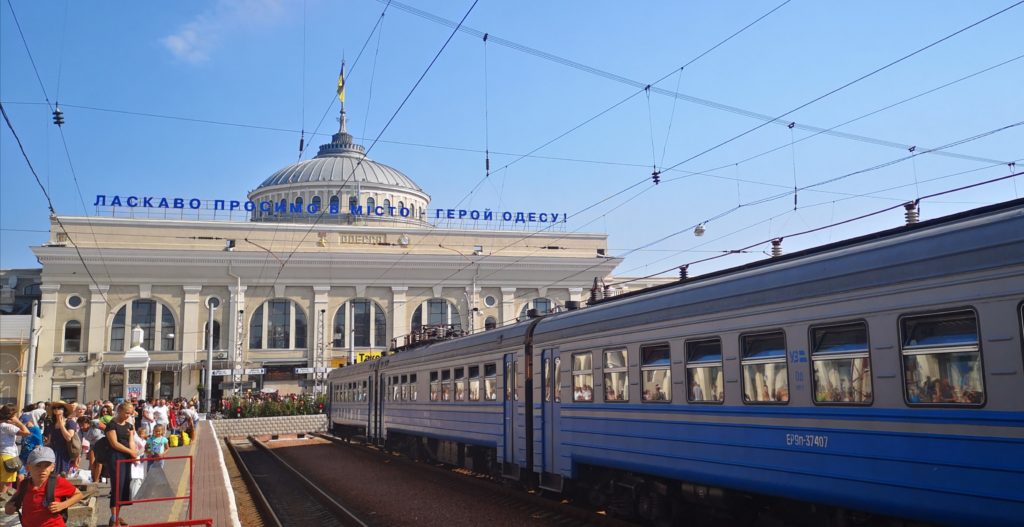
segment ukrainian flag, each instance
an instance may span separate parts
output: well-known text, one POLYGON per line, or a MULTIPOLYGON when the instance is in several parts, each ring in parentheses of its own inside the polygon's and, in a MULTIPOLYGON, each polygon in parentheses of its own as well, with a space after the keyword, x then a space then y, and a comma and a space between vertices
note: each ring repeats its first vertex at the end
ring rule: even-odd
POLYGON ((345 90, 344 75, 344 63, 342 63, 341 71, 338 78, 337 91, 338 98, 341 103, 345 103, 345 95, 344 88, 345 90))

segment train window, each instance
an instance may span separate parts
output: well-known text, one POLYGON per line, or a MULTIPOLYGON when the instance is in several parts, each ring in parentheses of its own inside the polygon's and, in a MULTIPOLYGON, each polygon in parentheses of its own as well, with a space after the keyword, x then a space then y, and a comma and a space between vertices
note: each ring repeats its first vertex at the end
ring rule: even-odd
POLYGON ((403 402, 407 400, 408 388, 408 379, 407 375, 401 375, 400 382, 400 398, 403 402))
POLYGON ((573 402, 588 402, 593 401, 593 381, 592 358, 592 352, 585 352, 581 353, 573 353, 572 358, 573 402))
POLYGON ((604 378, 605 402, 628 402, 629 398, 628 367, 628 352, 623 348, 618 350, 604 350, 604 378))
POLYGON ((745 403, 788 403, 789 399, 787 369, 787 357, 784 332, 773 332, 742 336, 742 346, 743 398, 745 403))
POLYGON ((367 389, 368 383, 364 380, 361 385, 361 389, 359 395, 359 400, 361 401, 365 401, 367 397, 367 389))
POLYGON ((901 343, 906 385, 905 395, 908 404, 983 405, 985 400, 977 317, 973 311, 966 310, 949 313, 909 317, 901 319, 901 343))
POLYGON ((848 324, 811 328, 811 337, 814 391, 815 402, 825 404, 840 403, 871 404, 873 398, 867 329, 866 323, 861 322, 848 324))
POLYGON ((452 395, 451 370, 446 369, 441 371, 441 401, 450 401, 452 395))
POLYGON ((671 402, 671 363, 670 348, 668 344, 658 344, 640 347, 642 385, 643 389, 642 400, 648 402, 671 402))
POLYGON ((436 370, 430 373, 430 401, 440 401, 440 389, 439 374, 436 370))
POLYGON ((399 401, 400 394, 399 377, 394 375, 391 379, 392 391, 392 401, 399 401))
POLYGON ((550 356, 546 356, 543 361, 543 379, 542 383, 544 388, 544 402, 550 402, 553 383, 551 377, 551 360, 550 356))
POLYGON ((417 374, 411 374, 409 380, 410 384, 409 387, 409 401, 417 401, 417 374))
POLYGON ((471 366, 468 368, 469 382, 469 401, 480 401, 480 389, 481 387, 480 370, 479 366, 471 366))
POLYGON ((465 401, 465 369, 460 367, 454 370, 454 393, 456 401, 465 401))
POLYGON ((484 365, 484 385, 485 399, 489 401, 493 401, 497 400, 496 379, 496 365, 493 363, 484 365))
POLYGON ((555 402, 561 402, 561 375, 560 360, 560 356, 555 356, 554 373, 554 396, 555 402))
POLYGON ((724 398, 723 359, 720 338, 686 341, 687 398, 689 402, 722 402, 724 398))

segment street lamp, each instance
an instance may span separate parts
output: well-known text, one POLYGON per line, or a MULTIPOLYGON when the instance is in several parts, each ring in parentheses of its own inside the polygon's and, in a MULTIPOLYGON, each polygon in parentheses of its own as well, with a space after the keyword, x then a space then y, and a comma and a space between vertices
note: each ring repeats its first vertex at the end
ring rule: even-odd
POLYGON ((206 390, 206 413, 212 413, 212 381, 213 359, 213 338, 214 334, 213 327, 215 310, 219 307, 220 302, 218 298, 214 297, 210 297, 207 301, 208 312, 207 333, 207 363, 205 384, 206 390))

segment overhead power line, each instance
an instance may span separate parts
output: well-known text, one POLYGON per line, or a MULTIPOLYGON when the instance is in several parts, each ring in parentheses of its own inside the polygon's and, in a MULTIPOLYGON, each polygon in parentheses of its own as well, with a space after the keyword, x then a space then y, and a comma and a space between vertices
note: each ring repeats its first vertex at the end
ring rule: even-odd
MULTIPOLYGON (((366 150, 365 155, 361 157, 347 177, 341 183, 335 195, 339 195, 342 189, 349 182, 368 155, 408 101, 447 47, 456 33, 457 27, 449 36, 411 88, 405 97, 395 110, 376 137, 366 150)), ((282 262, 273 283, 275 286, 289 261, 302 245, 326 213, 324 208, 318 215, 295 247, 282 262)), ((464 15, 462 21, 468 17, 480 0, 474 0, 464 15)))
MULTIPOLYGON (((616 82, 638 88, 644 88, 645 83, 563 57, 489 34, 490 40, 501 46, 616 82)), ((793 121, 779 120, 769 115, 674 91, 652 86, 651 92, 718 110, 787 127, 793 121)), ((912 145, 908 145, 872 137, 836 131, 798 122, 795 127, 800 130, 825 133, 838 138, 905 150, 912 145)), ((456 22, 396 1, 390 0, 389 5, 411 14, 438 24, 453 27, 456 22)), ((937 152, 936 155, 953 157, 985 163, 996 162, 994 160, 964 156, 951 152, 937 152)), ((460 31, 479 38, 483 36, 484 32, 462 25, 460 31)))
POLYGON ((99 285, 83 256, 80 249, 74 239, 64 225, 56 211, 50 196, 35 170, 27 153, 4 107, 0 103, 0 111, 8 128, 17 142, 22 155, 37 184, 41 190, 46 200, 51 216, 57 223, 63 233, 74 248, 79 259, 96 289, 101 295, 109 309, 113 309, 105 293, 99 285))

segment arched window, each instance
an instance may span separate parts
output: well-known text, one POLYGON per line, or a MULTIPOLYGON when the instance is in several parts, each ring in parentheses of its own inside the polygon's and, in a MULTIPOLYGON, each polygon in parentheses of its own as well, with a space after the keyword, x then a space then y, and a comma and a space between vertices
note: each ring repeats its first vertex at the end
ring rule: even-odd
POLYGON ((171 351, 176 349, 176 327, 173 310, 159 302, 147 299, 136 299, 120 308, 116 313, 111 324, 110 339, 110 351, 114 352, 127 351, 131 341, 124 336, 133 328, 137 326, 143 330, 143 338, 142 347, 148 351, 171 351))
POLYGON ((387 320, 383 308, 375 302, 366 298, 355 298, 341 305, 335 315, 332 343, 335 348, 348 348, 350 337, 355 347, 387 347, 387 320), (349 327, 353 331, 345 331, 349 327))
POLYGON ((520 313, 519 318, 524 320, 527 316, 527 311, 530 309, 536 309, 538 315, 544 315, 552 312, 554 304, 552 301, 546 298, 537 298, 524 305, 520 313))
POLYGON ((287 202, 285 198, 280 199, 280 204, 279 206, 282 211, 287 212, 287 202))
POLYGON ((449 325, 453 326, 457 329, 461 329, 461 316, 456 306, 447 300, 437 298, 429 300, 418 306, 414 312, 412 319, 412 331, 419 331, 421 327, 425 325, 430 326, 449 325), (426 317, 424 317, 424 310, 426 310, 426 317))
POLYGON ((403 201, 399 201, 398 204, 399 215, 400 213, 401 215, 401 209, 405 208, 405 205, 403 201))
POLYGON ((295 302, 284 299, 274 299, 266 302, 255 310, 250 320, 250 330, 249 349, 305 349, 307 345, 307 321, 305 313, 295 302))
POLYGON ((357 196, 351 196, 348 201, 350 210, 355 208, 359 206, 359 201, 357 196))
POLYGON ((76 353, 81 352, 81 345, 82 327, 80 322, 76 320, 70 320, 64 325, 63 351, 66 353, 76 353))
POLYGON ((367 214, 375 214, 376 202, 374 198, 371 197, 367 199, 367 214))
MULTIPOLYGON (((218 321, 213 321, 213 350, 221 350, 220 331, 220 325, 218 321)), ((206 350, 210 339, 209 324, 208 322, 204 324, 204 338, 201 344, 202 349, 206 350)))
POLYGON ((315 206, 318 211, 321 207, 322 201, 320 196, 318 195, 314 195, 311 200, 311 204, 315 206))
POLYGON ((294 204, 298 207, 300 215, 302 212, 303 200, 302 196, 298 196, 295 200, 294 204))
POLYGON ((384 215, 389 215, 391 214, 390 210, 390 206, 391 206, 390 200, 386 199, 383 202, 384 215))
POLYGON ((329 201, 329 207, 332 209, 336 209, 340 208, 340 200, 338 195, 332 195, 329 201))
POLYGON ((496 328, 497 326, 497 322, 495 318, 495 317, 490 316, 486 318, 485 323, 485 330, 491 330, 496 328))

